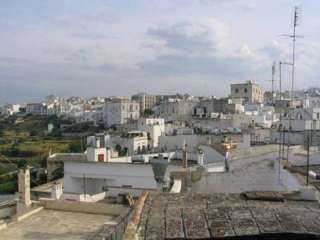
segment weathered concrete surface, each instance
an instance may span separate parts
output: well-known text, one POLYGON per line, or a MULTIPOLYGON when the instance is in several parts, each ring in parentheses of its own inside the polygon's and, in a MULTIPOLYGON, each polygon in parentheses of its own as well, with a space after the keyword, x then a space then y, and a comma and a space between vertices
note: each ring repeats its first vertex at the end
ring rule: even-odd
POLYGON ((69 201, 55 200, 41 200, 40 202, 42 206, 43 206, 47 209, 65 211, 79 212, 83 213, 94 214, 101 214, 113 216, 118 216, 124 214, 128 211, 128 208, 124 207, 120 205, 113 204, 84 202, 69 201))
MULTIPOLYGON (((315 239, 320 236, 320 206, 318 202, 293 201, 284 200, 282 201, 259 200, 247 200, 243 195, 237 194, 176 194, 154 193, 149 196, 145 205, 137 235, 142 239, 230 239, 315 239)), ((261 195, 265 196, 269 193, 258 193, 261 195)))
POLYGON ((56 240, 74 239, 72 240, 90 239, 96 235, 107 221, 111 221, 115 218, 102 215, 73 212, 69 212, 50 210, 45 209, 35 214, 30 217, 19 222, 15 222, 8 224, 7 228, 0 231, 0 239, 7 240, 5 239, 16 240, 43 240, 45 239, 56 240))

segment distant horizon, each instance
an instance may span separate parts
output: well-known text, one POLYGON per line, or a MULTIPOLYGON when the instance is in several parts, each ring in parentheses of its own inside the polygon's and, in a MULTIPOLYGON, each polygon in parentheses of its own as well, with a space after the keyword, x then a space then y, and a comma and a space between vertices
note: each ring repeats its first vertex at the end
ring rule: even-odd
MULTIPOLYGON (((197 97, 210 97, 225 98, 229 97, 230 93, 230 92, 225 95, 218 96, 218 95, 211 94, 213 95, 197 95, 193 94, 190 92, 185 92, 165 93, 160 93, 141 92, 137 92, 127 95, 104 95, 106 96, 98 95, 92 95, 88 96, 82 95, 65 95, 49 94, 45 96, 41 97, 40 96, 36 98, 30 99, 26 99, 21 101, 13 102, 6 102, 4 103, 0 102, 0 106, 2 106, 8 104, 20 104, 35 103, 39 103, 44 101, 47 96, 53 95, 53 96, 67 99, 73 97, 82 97, 87 100, 96 97, 108 98, 115 97, 129 97, 129 98, 134 95, 140 93, 145 93, 149 95, 169 95, 182 94, 180 95, 189 94, 190 96, 197 97)), ((296 89, 295 92, 305 91, 310 89, 314 89, 315 88, 320 90, 320 87, 311 86, 303 89, 296 89)), ((291 91, 289 90, 285 90, 284 93, 288 93, 291 91)), ((266 90, 264 91, 271 92, 271 90, 270 90, 266 90)), ((277 90, 275 90, 275 92, 280 92, 277 90)))
MULTIPOLYGON (((138 92, 159 93, 191 92, 195 95, 215 96, 220 97, 229 94, 229 83, 244 82, 249 78, 267 90, 271 88, 271 63, 276 62, 276 81, 279 77, 278 66, 279 61, 291 62, 292 41, 282 35, 292 33, 292 14, 294 6, 301 6, 301 19, 297 28, 297 34, 305 37, 297 40, 296 53, 296 62, 295 89, 305 88, 313 86, 320 87, 320 20, 318 13, 320 2, 315 0, 277 0, 263 1, 249 0, 145 0, 129 1, 101 0, 45 1, 37 0, 23 1, 13 0, 0 3, 0 29, 3 34, 0 43, 0 104, 25 101, 36 101, 52 93, 63 96, 97 96, 130 95, 138 92)), ((283 67, 283 89, 290 89, 290 69, 283 67)))

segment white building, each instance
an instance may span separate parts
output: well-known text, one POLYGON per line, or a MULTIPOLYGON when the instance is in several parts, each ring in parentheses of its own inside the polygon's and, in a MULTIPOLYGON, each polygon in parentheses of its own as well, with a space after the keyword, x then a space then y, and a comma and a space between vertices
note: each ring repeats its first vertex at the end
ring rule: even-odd
POLYGON ((47 106, 42 103, 28 103, 26 107, 26 113, 28 114, 43 115, 47 115, 47 106))
MULTIPOLYGON (((64 191, 61 199, 70 200, 95 202, 103 199, 107 196, 116 196, 122 192, 127 192, 135 196, 139 196, 144 191, 162 191, 162 187, 166 185, 170 172, 184 170, 181 165, 175 164, 168 166, 172 159, 183 159, 181 150, 177 152, 169 152, 153 154, 139 155, 144 162, 134 163, 138 161, 134 156, 111 159, 105 162, 97 160, 102 152, 95 152, 91 161, 87 160, 64 160, 64 191), (165 181, 157 182, 160 176, 165 181), (160 167, 162 163, 162 158, 164 166, 160 167)), ((220 154, 216 150, 209 146, 201 146, 201 152, 199 148, 194 152, 187 152, 187 159, 190 163, 193 162, 195 168, 199 165, 206 166, 209 162, 209 169, 211 163, 224 163, 225 156, 220 154)))
POLYGON ((159 105, 154 107, 153 109, 155 113, 155 115, 159 118, 163 118, 167 121, 182 120, 187 120, 191 118, 192 118, 193 112, 194 107, 198 104, 194 101, 184 100, 180 100, 182 101, 172 101, 164 102, 159 105))
POLYGON ((12 115, 16 113, 19 113, 20 111, 21 105, 19 104, 11 104, 4 106, 0 106, 0 114, 5 115, 12 115))
POLYGON ((154 95, 149 95, 144 93, 140 93, 132 96, 132 100, 139 102, 140 106, 140 111, 142 115, 146 109, 150 109, 150 110, 155 106, 156 102, 156 96, 154 95))
POLYGON ((97 201, 103 199, 106 195, 110 195, 114 196, 121 192, 126 191, 136 196, 138 196, 143 190, 157 190, 157 184, 153 172, 151 164, 114 163, 92 162, 84 162, 66 161, 64 164, 64 191, 63 198, 65 199, 85 201, 97 201))
POLYGON ((220 113, 229 114, 242 113, 244 110, 243 105, 237 102, 238 99, 230 99, 224 98, 220 99, 212 98, 212 99, 200 101, 196 108, 194 110, 194 115, 198 117, 210 117, 213 115, 211 114, 220 113))
POLYGON ((140 118, 137 123, 137 128, 140 132, 141 131, 147 132, 149 139, 149 143, 150 147, 155 148, 157 148, 159 145, 159 137, 165 135, 165 123, 164 119, 160 118, 140 118))
POLYGON ((283 117, 282 123, 285 128, 286 129, 290 129, 289 128, 291 124, 291 130, 294 131, 316 130, 320 130, 320 108, 297 108, 299 109, 294 109, 293 112, 289 113, 285 113, 283 117))
POLYGON ((251 123, 265 128, 269 128, 273 125, 277 123, 279 120, 279 116, 275 112, 275 111, 274 107, 270 106, 266 106, 262 104, 247 104, 249 105, 245 105, 245 114, 249 116, 251 116, 251 123))
POLYGON ((122 124, 126 123, 131 120, 137 120, 140 116, 140 108, 139 103, 134 101, 122 99, 118 99, 120 100, 114 100, 111 102, 107 102, 104 107, 104 121, 107 126, 111 126, 115 124, 122 124))
POLYGON ((101 135, 91 136, 87 138, 87 147, 86 156, 88 161, 91 162, 107 162, 111 158, 110 153, 111 153, 110 149, 107 149, 110 144, 109 135, 99 134, 101 135))
POLYGON ((181 150, 177 151, 166 152, 119 157, 112 157, 110 154, 110 140, 108 135, 99 134, 87 138, 87 151, 81 155, 72 153, 62 155, 58 154, 51 155, 49 161, 62 162, 64 170, 64 186, 63 193, 60 199, 95 202, 103 199, 108 196, 116 196, 122 192, 128 192, 134 196, 138 196, 144 191, 162 191, 163 187, 168 186, 170 173, 178 171, 186 171, 183 167, 184 159, 189 162, 191 168, 196 169, 200 165, 209 170, 213 167, 217 167, 216 162, 219 168, 224 166, 225 155, 220 153, 211 146, 200 146, 193 151, 188 146, 188 151, 184 158, 181 150), (170 164, 172 159, 173 164, 170 164))
POLYGON ((301 101, 303 101, 303 107, 306 108, 320 108, 320 97, 307 97, 301 101))
POLYGON ((96 124, 103 122, 103 113, 102 111, 98 111, 94 110, 92 111, 86 111, 73 113, 72 116, 76 119, 74 120, 78 123, 92 122, 96 124))
POLYGON ((148 143, 148 137, 146 132, 138 131, 129 131, 129 132, 120 136, 115 136, 111 137, 111 141, 113 146, 119 145, 124 152, 128 155, 132 155, 140 153, 145 153, 150 147, 148 143))
POLYGON ((245 82, 247 83, 231 84, 231 98, 235 99, 240 98, 245 99, 245 102, 248 103, 263 103, 264 99, 264 92, 262 88, 258 85, 250 81, 245 82))

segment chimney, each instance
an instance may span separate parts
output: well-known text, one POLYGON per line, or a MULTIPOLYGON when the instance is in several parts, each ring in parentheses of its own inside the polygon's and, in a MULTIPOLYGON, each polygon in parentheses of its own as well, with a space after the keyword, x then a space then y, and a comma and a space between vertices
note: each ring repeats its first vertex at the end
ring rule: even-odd
POLYGON ((18 178, 18 182, 19 200, 17 206, 18 207, 17 211, 20 212, 24 210, 30 206, 32 204, 30 196, 30 171, 28 165, 26 168, 22 169, 19 170, 18 178))
POLYGON ((62 185, 61 183, 54 182, 54 184, 51 190, 51 198, 55 199, 56 200, 60 199, 61 195, 63 194, 63 190, 62 185))
POLYGON ((184 168, 187 169, 188 167, 187 151, 187 145, 184 140, 182 151, 182 163, 184 168))
POLYGON ((205 165, 204 164, 204 152, 203 151, 199 146, 198 151, 198 164, 201 166, 205 165))

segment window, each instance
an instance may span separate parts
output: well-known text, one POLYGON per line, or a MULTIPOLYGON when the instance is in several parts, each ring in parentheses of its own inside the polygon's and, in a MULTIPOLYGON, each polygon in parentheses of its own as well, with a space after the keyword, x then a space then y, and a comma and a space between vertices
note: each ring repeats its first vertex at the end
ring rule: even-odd
POLYGON ((247 88, 244 88, 244 93, 247 93, 247 88))
POLYGON ((238 93, 239 91, 239 89, 237 88, 235 88, 235 93, 238 93))

